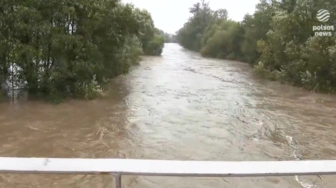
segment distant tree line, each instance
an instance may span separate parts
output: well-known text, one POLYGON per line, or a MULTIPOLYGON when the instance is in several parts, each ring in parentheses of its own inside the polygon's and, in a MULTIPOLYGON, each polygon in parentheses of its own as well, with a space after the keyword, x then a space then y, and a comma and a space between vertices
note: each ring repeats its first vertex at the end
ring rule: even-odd
MULTIPOLYGON (((256 71, 267 78, 307 88, 314 91, 331 92, 336 92, 336 39, 334 22, 336 18, 336 5, 335 0, 262 0, 257 6, 254 14, 245 16, 242 22, 236 22, 228 19, 228 14, 225 9, 215 10, 210 9, 209 5, 204 0, 193 5, 189 10, 192 15, 187 23, 178 31, 177 38, 179 44, 188 49, 200 52, 203 56, 242 61, 247 62, 254 66, 256 71), (328 33, 333 26, 334 30, 325 36, 316 35, 313 28, 322 25, 330 25, 328 33), (331 18, 325 23, 319 21, 316 16, 320 9, 327 9, 331 18)), ((324 18, 329 17, 325 13, 324 18)))
POLYGON ((164 39, 165 43, 177 43, 176 35, 171 34, 167 33, 164 34, 164 39))
POLYGON ((157 33, 164 37, 164 43, 177 43, 177 40, 176 35, 175 35, 168 33, 167 33, 162 30, 159 30, 158 28, 157 33))
POLYGON ((138 63, 142 54, 149 55, 160 55, 164 44, 164 38, 154 26, 151 16, 146 10, 141 10, 130 4, 124 4, 119 0, 28 0, 0 0, 0 91, 5 92, 9 89, 8 82, 15 81, 15 84, 20 84, 31 94, 55 101, 68 97, 83 98, 93 98, 97 95, 97 91, 112 78, 128 72, 130 66, 138 63))

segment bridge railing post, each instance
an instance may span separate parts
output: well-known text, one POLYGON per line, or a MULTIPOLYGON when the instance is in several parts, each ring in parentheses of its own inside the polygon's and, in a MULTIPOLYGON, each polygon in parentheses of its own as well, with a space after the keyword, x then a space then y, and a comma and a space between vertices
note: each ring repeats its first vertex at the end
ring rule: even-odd
POLYGON ((121 174, 118 173, 114 175, 115 179, 115 188, 121 188, 121 174))

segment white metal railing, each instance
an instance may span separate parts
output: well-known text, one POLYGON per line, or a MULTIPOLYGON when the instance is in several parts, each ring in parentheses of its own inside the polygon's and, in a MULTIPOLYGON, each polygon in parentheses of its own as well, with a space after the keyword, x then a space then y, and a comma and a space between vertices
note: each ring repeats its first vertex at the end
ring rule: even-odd
POLYGON ((314 161, 257 161, 226 162, 212 161, 184 161, 162 160, 117 159, 94 159, 72 158, 20 158, 0 157, 0 173, 39 173, 72 174, 111 174, 115 176, 116 180, 116 188, 121 188, 121 175, 164 176, 179 176, 202 177, 245 177, 268 176, 283 176, 306 175, 329 175, 336 174, 336 160, 314 161))

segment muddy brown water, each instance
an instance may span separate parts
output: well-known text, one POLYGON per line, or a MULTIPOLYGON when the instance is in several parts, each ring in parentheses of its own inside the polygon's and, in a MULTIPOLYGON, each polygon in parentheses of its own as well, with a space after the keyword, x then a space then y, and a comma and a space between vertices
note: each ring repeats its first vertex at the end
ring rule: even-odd
MULTIPOLYGON (((118 77, 111 85, 111 89, 105 98, 91 101, 70 101, 56 106, 39 102, 27 101, 0 104, 0 156, 25 157, 51 157, 118 158, 192 160, 240 161, 245 160, 297 160, 320 159, 336 159, 336 96, 316 94, 297 88, 256 78, 249 66, 243 63, 204 58, 197 54, 186 50, 176 44, 166 44, 162 57, 147 57, 128 74, 118 77)), ((257 187, 297 188, 302 187, 308 188, 319 187, 336 187, 335 176, 323 176, 322 180, 316 176, 308 177, 215 178, 158 177, 123 176, 123 187, 128 188, 200 188, 211 187, 215 188, 232 187, 246 188, 257 187)), ((25 188, 101 188, 114 187, 113 178, 105 175, 96 176, 90 175, 60 175, 0 174, 0 188, 25 188)))

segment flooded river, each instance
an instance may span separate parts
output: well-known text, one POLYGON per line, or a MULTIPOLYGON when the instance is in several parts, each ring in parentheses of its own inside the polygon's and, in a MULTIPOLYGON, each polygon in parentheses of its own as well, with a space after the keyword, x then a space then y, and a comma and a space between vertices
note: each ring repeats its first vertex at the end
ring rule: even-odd
MULTIPOLYGON (((244 63, 203 58, 196 53, 190 52, 175 44, 166 44, 162 57, 147 57, 127 75, 119 76, 111 85, 111 89, 106 98, 92 101, 71 101, 56 106, 39 102, 27 101, 13 104, 7 103, 0 104, 0 156, 33 157, 131 158, 144 159, 209 160, 239 161, 244 160, 285 160, 336 159, 336 96, 314 94, 298 88, 258 79, 254 76, 250 67, 244 63)), ((123 188, 249 188, 253 187, 260 188, 272 187, 281 188, 310 188, 323 186, 332 188, 336 187, 335 176, 314 177, 225 178, 139 177, 123 176, 123 188)), ((113 176, 73 175, 24 175, 0 174, 0 187, 23 188, 102 188, 113 187, 113 176)))

